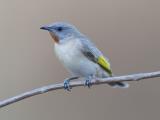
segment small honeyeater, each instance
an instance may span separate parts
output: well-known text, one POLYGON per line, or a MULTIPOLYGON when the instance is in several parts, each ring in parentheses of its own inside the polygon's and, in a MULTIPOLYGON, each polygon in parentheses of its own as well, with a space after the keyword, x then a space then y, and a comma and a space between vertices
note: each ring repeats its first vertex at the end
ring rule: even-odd
MULTIPOLYGON (((68 23, 64 22, 58 22, 43 26, 40 28, 49 31, 51 36, 54 41, 54 49, 56 54, 59 59, 63 64, 71 73, 73 76, 86 78, 85 85, 89 86, 90 84, 90 80, 94 77, 103 78, 112 76, 112 73, 109 61, 95 45, 83 34, 74 26, 68 23)), ((114 82, 112 83, 107 83, 111 86, 115 88, 117 87, 122 88, 127 88, 129 85, 125 82, 114 82)), ((64 87, 69 87, 67 82, 67 86, 66 84, 66 80, 64 83, 66 86, 64 87)))

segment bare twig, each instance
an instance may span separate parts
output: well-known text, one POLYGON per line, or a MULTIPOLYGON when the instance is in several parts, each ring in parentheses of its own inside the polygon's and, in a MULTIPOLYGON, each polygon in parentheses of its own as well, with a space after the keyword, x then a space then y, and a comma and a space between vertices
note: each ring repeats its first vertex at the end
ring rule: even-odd
MULTIPOLYGON (((59 84, 54 84, 45 86, 35 89, 32 90, 21 94, 10 98, 2 101, 0 101, 0 108, 1 108, 8 105, 19 101, 36 95, 45 93, 51 91, 55 90, 62 89, 64 88, 64 84, 62 83, 57 83, 59 84)), ((141 73, 137 74, 129 75, 114 77, 105 78, 101 79, 103 78, 98 78, 95 80, 93 80, 91 81, 92 85, 104 84, 112 82, 129 81, 136 81, 144 79, 159 77, 160 77, 160 71, 156 71, 158 72, 145 73, 141 73)), ((83 86, 84 85, 84 81, 82 80, 77 80, 79 81, 74 81, 70 82, 70 86, 73 87, 83 86)))

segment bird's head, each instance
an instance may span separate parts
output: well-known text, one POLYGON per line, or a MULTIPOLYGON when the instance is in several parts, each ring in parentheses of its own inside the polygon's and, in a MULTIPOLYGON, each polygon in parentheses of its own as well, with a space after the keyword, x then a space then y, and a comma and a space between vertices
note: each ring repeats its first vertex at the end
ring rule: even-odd
POLYGON ((63 22, 56 22, 58 23, 54 23, 47 25, 43 26, 39 29, 41 29, 49 31, 50 34, 56 43, 62 43, 67 41, 68 40, 70 39, 68 38, 72 38, 80 36, 81 34, 76 28, 76 27, 70 24, 63 22))

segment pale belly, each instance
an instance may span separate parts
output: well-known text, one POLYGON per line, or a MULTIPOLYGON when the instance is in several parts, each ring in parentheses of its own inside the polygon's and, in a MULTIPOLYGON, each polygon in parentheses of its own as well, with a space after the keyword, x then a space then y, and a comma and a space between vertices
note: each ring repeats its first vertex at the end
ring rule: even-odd
POLYGON ((77 40, 77 42, 73 41, 75 42, 70 41, 69 43, 62 45, 55 44, 55 52, 58 57, 60 60, 64 65, 73 75, 77 76, 86 77, 92 75, 94 75, 98 77, 104 77, 108 76, 106 72, 97 64, 91 61, 85 56, 84 56, 78 48, 80 44, 77 40))

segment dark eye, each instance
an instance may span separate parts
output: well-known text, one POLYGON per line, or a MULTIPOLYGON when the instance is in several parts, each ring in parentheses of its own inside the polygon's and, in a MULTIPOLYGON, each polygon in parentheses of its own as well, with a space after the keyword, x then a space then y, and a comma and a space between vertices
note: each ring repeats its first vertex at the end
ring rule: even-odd
POLYGON ((58 31, 60 32, 64 29, 62 27, 58 27, 57 30, 58 31))

